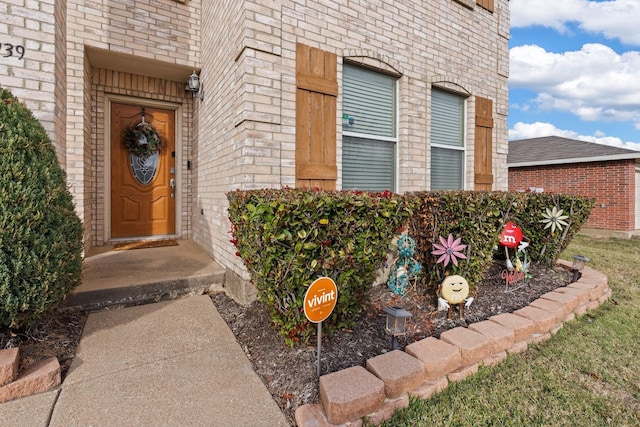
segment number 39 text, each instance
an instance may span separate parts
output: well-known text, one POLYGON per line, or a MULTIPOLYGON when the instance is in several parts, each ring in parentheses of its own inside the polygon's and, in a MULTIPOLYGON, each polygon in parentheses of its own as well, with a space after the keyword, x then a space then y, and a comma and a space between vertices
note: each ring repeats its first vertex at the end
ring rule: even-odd
POLYGON ((14 45, 10 43, 0 43, 0 56, 4 58, 12 57, 16 57, 20 60, 24 59, 25 51, 25 47, 21 45, 14 45))

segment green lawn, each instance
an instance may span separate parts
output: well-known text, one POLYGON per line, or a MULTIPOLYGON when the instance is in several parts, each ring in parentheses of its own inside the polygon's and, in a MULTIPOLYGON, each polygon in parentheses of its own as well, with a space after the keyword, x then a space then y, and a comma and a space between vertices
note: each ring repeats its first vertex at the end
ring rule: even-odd
POLYGON ((503 362, 491 368, 481 367, 478 373, 461 382, 451 383, 446 390, 426 400, 412 399, 409 407, 396 413, 384 426, 624 426, 640 426, 640 262, 640 240, 596 239, 579 235, 561 257, 570 261, 573 254, 581 254, 590 258, 589 266, 607 275, 613 296, 598 308, 567 324, 549 340, 539 345, 529 347, 528 352, 510 356, 503 362))

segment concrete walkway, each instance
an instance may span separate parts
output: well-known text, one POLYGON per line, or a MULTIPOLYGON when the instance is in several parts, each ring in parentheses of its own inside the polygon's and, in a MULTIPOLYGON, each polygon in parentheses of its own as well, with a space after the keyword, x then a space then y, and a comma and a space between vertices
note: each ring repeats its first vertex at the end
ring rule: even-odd
MULTIPOLYGON (((52 391, 0 404, 0 423, 3 427, 48 426, 56 427, 89 426, 289 426, 287 420, 256 373, 234 336, 207 295, 193 295, 177 299, 125 308, 114 308, 90 314, 72 365, 61 386, 52 391)), ((180 247, 143 249, 107 254, 89 261, 98 262, 90 268, 77 295, 80 300, 93 304, 101 297, 113 295, 113 288, 160 289, 171 294, 171 286, 184 287, 184 279, 193 274, 199 287, 203 271, 209 274, 211 260, 191 244, 181 242, 180 247), (168 270, 148 264, 146 269, 124 261, 137 257, 163 262, 168 270), (109 276, 120 286, 109 285, 109 276), (89 299, 83 292, 93 292, 89 299), (152 283, 147 279, 155 276, 152 283)))
POLYGON ((183 299, 90 314, 75 359, 60 389, 0 405, 2 426, 61 426, 287 426, 288 422, 255 372, 245 354, 208 296, 192 296, 183 299))

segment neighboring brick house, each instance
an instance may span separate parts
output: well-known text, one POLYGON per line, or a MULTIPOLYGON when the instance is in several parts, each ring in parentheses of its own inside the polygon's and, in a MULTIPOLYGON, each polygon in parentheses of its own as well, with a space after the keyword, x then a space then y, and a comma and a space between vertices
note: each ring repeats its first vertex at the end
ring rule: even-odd
POLYGON ((509 191, 539 191, 580 195, 596 198, 596 205, 585 227, 589 228, 628 233, 640 229, 640 152, 611 146, 553 136, 513 141, 508 144, 509 191))
POLYGON ((229 241, 226 193, 237 189, 290 186, 307 186, 342 189, 355 188, 404 192, 435 188, 507 190, 507 144, 509 0, 238 0, 216 1, 188 0, 32 0, 28 1, 0 1, 0 12, 3 16, 0 63, 0 84, 24 101, 49 132, 68 178, 79 214, 84 223, 86 251, 120 241, 169 236, 194 240, 229 271, 228 280, 243 284, 249 278, 229 241), (123 129, 144 120, 162 131, 169 146, 151 161, 133 157, 122 147, 123 129), (184 88, 193 71, 200 77, 201 91, 194 96, 184 88))

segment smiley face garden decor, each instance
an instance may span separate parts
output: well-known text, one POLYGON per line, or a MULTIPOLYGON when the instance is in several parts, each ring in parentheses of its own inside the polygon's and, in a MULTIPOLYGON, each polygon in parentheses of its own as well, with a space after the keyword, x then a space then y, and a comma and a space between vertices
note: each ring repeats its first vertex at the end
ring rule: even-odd
POLYGON ((469 285, 465 278, 459 275, 452 275, 446 277, 437 290, 437 295, 439 299, 439 306, 447 309, 448 311, 447 318, 451 318, 451 314, 452 310, 451 305, 457 304, 459 308, 459 318, 462 318, 464 306, 469 307, 473 300, 474 299, 469 297, 469 285))

